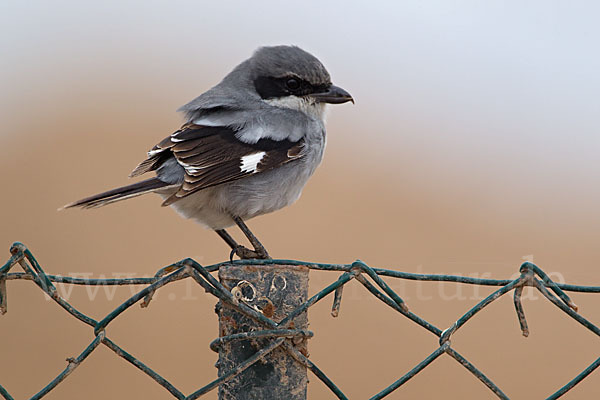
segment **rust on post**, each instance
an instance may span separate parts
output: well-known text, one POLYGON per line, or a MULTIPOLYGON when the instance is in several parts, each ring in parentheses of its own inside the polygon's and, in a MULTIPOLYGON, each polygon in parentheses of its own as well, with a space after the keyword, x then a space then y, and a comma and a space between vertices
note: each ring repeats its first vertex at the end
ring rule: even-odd
MULTIPOLYGON (((219 280, 237 299, 276 322, 283 320, 289 313, 307 300, 309 268, 301 266, 281 265, 258 266, 242 265, 222 266, 219 271, 219 280)), ((255 399, 274 400, 278 399, 305 400, 307 389, 307 368, 294 360, 284 348, 280 346, 230 380, 219 385, 219 400, 246 400, 255 399)), ((278 338, 255 336, 238 340, 224 340, 219 347, 219 358, 217 364, 219 376, 224 375, 274 341, 278 338)), ((245 316, 226 303, 218 302, 216 309, 219 319, 219 337, 224 338, 236 334, 268 330, 273 328, 266 327, 250 318, 245 316)), ((291 329, 306 330, 309 324, 306 311, 294 318, 286 328, 291 329)), ((302 354, 307 354, 307 339, 302 337, 294 337, 291 342, 302 354)))

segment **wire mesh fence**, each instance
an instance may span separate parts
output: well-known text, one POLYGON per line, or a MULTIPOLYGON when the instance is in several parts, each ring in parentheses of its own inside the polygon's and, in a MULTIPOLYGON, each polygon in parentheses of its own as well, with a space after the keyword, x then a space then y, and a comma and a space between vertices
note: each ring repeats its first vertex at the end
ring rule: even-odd
MULTIPOLYGON (((494 382, 451 346, 452 335, 492 302, 512 291, 517 318, 523 335, 527 336, 529 332, 521 300, 524 287, 531 286, 541 293, 545 298, 585 328, 600 337, 600 328, 577 313, 577 307, 564 291, 600 293, 600 286, 583 286, 555 283, 535 264, 528 262, 521 264, 519 277, 513 280, 485 279, 451 275, 416 274, 370 267, 359 260, 349 264, 311 263, 293 260, 242 260, 203 266, 192 259, 185 259, 161 269, 152 278, 116 278, 100 279, 50 275, 46 274, 27 246, 17 242, 10 248, 11 256, 0 269, 0 314, 7 313, 7 300, 6 281, 11 280, 30 280, 73 317, 93 328, 94 340, 76 357, 67 359, 67 367, 30 399, 41 399, 62 382, 102 344, 143 372, 177 399, 196 399, 234 378, 278 348, 282 349, 296 362, 307 368, 339 399, 348 399, 347 395, 295 345, 295 338, 307 339, 314 335, 310 330, 295 329, 292 321, 316 303, 333 293, 332 316, 339 315, 344 285, 353 280, 359 281, 369 293, 402 316, 409 319, 439 339, 439 345, 423 360, 391 384, 372 396, 371 400, 382 399, 396 390, 445 353, 460 364, 500 399, 509 398, 494 382), (246 333, 219 337, 209 345, 216 352, 223 343, 252 338, 266 339, 264 346, 253 355, 187 396, 140 360, 123 349, 106 335, 106 327, 130 307, 139 302, 144 306, 148 305, 154 293, 165 285, 183 279, 192 279, 206 291, 238 312, 260 324, 262 329, 246 333), (250 306, 237 294, 229 290, 211 274, 228 265, 276 265, 304 266, 315 270, 341 273, 335 281, 318 292, 277 322, 259 309, 250 306), (400 296, 389 286, 384 278, 391 279, 447 282, 500 287, 465 313, 446 329, 442 329, 411 312, 400 296), (59 294, 53 283, 76 285, 147 285, 99 321, 79 311, 59 294), (17 263, 25 272, 9 272, 17 263)), ((600 364, 600 356, 570 381, 550 395, 546 399, 558 399, 591 374, 600 364)), ((14 399, 1 384, 0 393, 4 399, 14 399)))

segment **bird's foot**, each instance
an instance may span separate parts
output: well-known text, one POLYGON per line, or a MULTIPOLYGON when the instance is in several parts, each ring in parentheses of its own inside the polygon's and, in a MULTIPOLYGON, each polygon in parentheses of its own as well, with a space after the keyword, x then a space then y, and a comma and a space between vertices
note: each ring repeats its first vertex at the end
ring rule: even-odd
POLYGON ((272 259, 264 248, 256 250, 251 250, 243 246, 239 245, 231 251, 230 256, 230 261, 233 261, 233 256, 236 255, 241 259, 272 259))

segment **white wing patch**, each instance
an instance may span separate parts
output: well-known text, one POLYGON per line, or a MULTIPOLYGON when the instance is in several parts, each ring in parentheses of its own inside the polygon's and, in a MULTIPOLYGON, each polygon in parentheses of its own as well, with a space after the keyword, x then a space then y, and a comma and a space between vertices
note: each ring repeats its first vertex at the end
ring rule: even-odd
POLYGON ((213 118, 209 117, 198 118, 198 119, 193 120, 193 124, 197 125, 213 127, 217 126, 221 126, 228 125, 222 121, 218 118, 213 118))
POLYGON ((240 168, 241 172, 247 172, 254 173, 257 171, 257 167, 261 160, 262 160, 266 153, 265 151, 255 153, 251 154, 241 157, 241 163, 240 168))
POLYGON ((155 150, 151 150, 147 153, 149 158, 150 157, 151 157, 155 155, 160 153, 166 149, 164 149, 160 148, 155 150))

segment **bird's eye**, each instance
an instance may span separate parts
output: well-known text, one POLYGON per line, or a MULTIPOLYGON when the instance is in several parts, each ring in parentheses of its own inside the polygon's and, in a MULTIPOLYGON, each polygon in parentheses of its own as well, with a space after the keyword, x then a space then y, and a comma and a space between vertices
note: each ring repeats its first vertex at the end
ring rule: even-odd
POLYGON ((294 78, 291 78, 287 80, 286 83, 287 88, 293 91, 299 89, 301 85, 299 80, 294 78))

